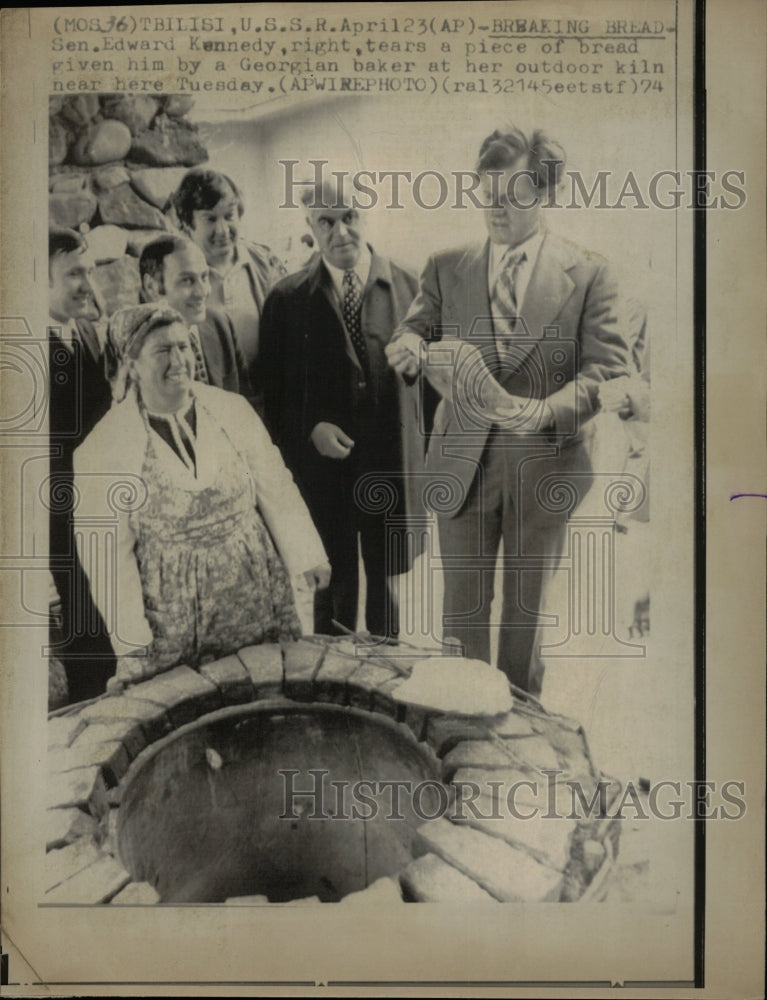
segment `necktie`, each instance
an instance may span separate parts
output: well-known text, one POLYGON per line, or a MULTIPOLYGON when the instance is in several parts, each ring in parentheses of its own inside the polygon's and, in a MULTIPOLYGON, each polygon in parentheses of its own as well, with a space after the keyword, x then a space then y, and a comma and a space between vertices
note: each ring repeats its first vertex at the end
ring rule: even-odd
POLYGON ((361 309, 362 301, 359 278, 353 268, 344 272, 342 285, 343 289, 343 317, 353 346, 363 369, 367 371, 367 349, 361 326, 361 309))
POLYGON ((194 356, 195 362, 195 366, 194 379, 209 385, 209 379, 206 366, 199 339, 199 334, 197 328, 190 328, 190 342, 194 356))
POLYGON ((525 251, 509 249, 502 259, 501 266, 493 288, 492 297, 492 308, 497 342, 500 349, 508 349, 512 346, 510 342, 516 333, 515 329, 518 313, 518 306, 516 294, 516 282, 520 266, 528 258, 525 251))

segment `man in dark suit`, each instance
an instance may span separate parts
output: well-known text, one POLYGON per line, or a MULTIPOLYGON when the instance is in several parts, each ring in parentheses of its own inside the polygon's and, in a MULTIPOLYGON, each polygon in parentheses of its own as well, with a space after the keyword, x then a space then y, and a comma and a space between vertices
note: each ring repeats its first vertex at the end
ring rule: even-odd
POLYGON ((92 269, 84 239, 72 230, 56 227, 49 230, 49 438, 51 448, 49 490, 49 549, 50 569, 61 607, 60 637, 53 650, 66 669, 70 701, 77 701, 103 693, 108 678, 115 672, 115 661, 103 622, 91 598, 90 588, 77 555, 73 530, 73 452, 111 405, 111 391, 106 377, 103 353, 96 330, 86 317, 93 310, 95 298, 90 279, 92 269))
POLYGON ((488 241, 432 255, 422 275, 420 291, 388 352, 393 368, 410 379, 419 369, 419 358, 430 353, 422 341, 441 340, 440 351, 449 353, 452 338, 458 365, 452 376, 456 392, 447 392, 437 411, 426 466, 454 500, 437 513, 445 586, 443 635, 458 638, 468 656, 490 661, 490 615, 499 550, 503 542, 503 602, 499 632, 498 665, 519 688, 538 694, 543 676, 535 641, 544 575, 562 556, 567 518, 592 483, 589 447, 600 382, 627 373, 628 349, 618 323, 618 292, 607 261, 547 232, 540 220, 541 197, 555 187, 565 159, 562 149, 539 130, 529 135, 512 126, 488 136, 481 146, 477 168, 485 200, 488 241), (494 422, 483 410, 482 396, 494 391, 485 374, 489 370, 502 390, 508 416, 494 422), (462 340, 479 348, 464 370, 460 372, 462 340), (474 380, 474 393, 464 390, 474 380))
POLYGON ((303 196, 308 223, 319 250, 302 270, 280 281, 267 297, 261 317, 260 348, 254 372, 264 393, 265 421, 301 489, 328 553, 332 569, 330 588, 315 594, 314 631, 334 635, 333 619, 351 630, 357 629, 359 544, 366 576, 366 626, 370 633, 394 638, 400 630, 395 578, 410 568, 414 551, 403 528, 409 517, 424 511, 419 500, 421 484, 406 475, 422 466, 423 440, 418 432, 415 389, 402 385, 388 366, 384 352, 393 331, 407 311, 417 287, 416 276, 376 252, 363 240, 362 217, 349 197, 328 186, 308 186, 303 196))
POLYGON ((233 328, 228 316, 222 311, 206 308, 210 293, 209 267, 201 250, 187 237, 168 235, 149 242, 143 249, 139 264, 143 298, 150 302, 164 300, 183 316, 190 330, 192 346, 196 356, 196 378, 214 386, 242 394, 252 401, 252 393, 244 362, 235 342, 233 328))

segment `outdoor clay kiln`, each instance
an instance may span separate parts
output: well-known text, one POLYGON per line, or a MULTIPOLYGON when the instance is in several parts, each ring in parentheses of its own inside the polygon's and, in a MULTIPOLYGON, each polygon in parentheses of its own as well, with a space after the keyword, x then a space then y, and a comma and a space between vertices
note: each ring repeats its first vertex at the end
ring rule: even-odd
POLYGON ((308 637, 292 644, 249 647, 195 671, 183 666, 135 685, 123 693, 60 711, 49 718, 46 903, 218 903, 264 905, 302 901, 570 901, 599 898, 616 852, 619 824, 608 812, 621 787, 595 770, 581 727, 564 717, 548 714, 533 700, 515 699, 510 710, 491 715, 462 715, 404 701, 396 693, 416 664, 429 657, 406 647, 361 646, 348 638, 308 637), (569 781, 593 804, 585 814, 574 811, 569 781), (510 814, 502 799, 510 787, 520 790, 510 814))

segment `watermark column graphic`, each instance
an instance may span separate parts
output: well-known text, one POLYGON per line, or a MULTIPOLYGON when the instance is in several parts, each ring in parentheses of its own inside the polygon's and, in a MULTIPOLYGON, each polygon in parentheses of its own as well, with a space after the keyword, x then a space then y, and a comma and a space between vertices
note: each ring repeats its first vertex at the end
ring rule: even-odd
MULTIPOLYGON (((442 565, 434 550, 433 535, 433 518, 429 512, 446 513, 459 509, 465 499, 465 491, 459 477, 441 475, 438 479, 421 470, 386 474, 371 472, 359 477, 354 486, 354 505, 363 513, 383 517, 384 521, 387 576, 399 578, 399 636, 404 639, 417 640, 427 636, 437 643, 441 642, 439 613, 435 615, 433 605, 434 584, 442 565), (405 512, 403 498, 407 490, 420 492, 426 512, 414 514, 405 512), (407 572, 419 554, 424 563, 423 586, 419 593, 417 581, 407 572)), ((394 655, 390 649, 386 655, 394 655)))
MULTIPOLYGON (((418 487, 427 513, 448 515, 459 512, 468 495, 467 482, 483 475, 482 458, 488 448, 513 449, 519 491, 524 471, 548 460, 555 468, 538 478, 533 498, 539 514, 566 517, 566 535, 561 552, 500 554, 495 567, 516 574, 532 571, 564 575, 567 594, 555 611, 530 610, 526 622, 557 633, 551 642, 540 641, 540 652, 548 657, 645 657, 646 647, 618 636, 616 612, 616 517, 638 511, 646 497, 645 483, 635 474, 605 469, 555 471, 569 446, 590 435, 589 421, 580 422, 576 402, 576 383, 565 373, 579 370, 580 346, 577 341, 561 337, 558 326, 545 327, 540 338, 530 336, 523 317, 516 318, 521 331, 500 363, 490 316, 476 319, 466 338, 461 338, 459 327, 443 325, 433 333, 440 338, 422 345, 421 372, 443 395, 431 429, 424 424, 425 398, 420 392, 421 435, 429 438, 430 453, 439 447, 442 467, 438 474, 427 469, 401 473, 396 488, 389 474, 368 473, 357 481, 354 499, 360 510, 385 516, 390 575, 400 573, 401 536, 406 532, 412 552, 421 553, 420 594, 409 577, 406 591, 401 592, 400 633, 403 638, 430 637, 436 644, 442 641, 442 621, 432 597, 447 563, 435 550, 436 525, 430 514, 407 518, 395 490, 418 487), (547 390, 571 392, 570 405, 563 409, 568 418, 553 431, 541 423, 547 390), (498 410, 505 375, 513 375, 522 404, 512 415, 498 410), (487 443, 490 431, 500 432, 487 443)), ((458 560, 451 558, 450 569, 471 573, 484 572, 469 552, 458 560)), ((492 622, 491 629, 499 629, 504 622, 492 622)))
POLYGON ((646 647, 642 644, 625 641, 616 634, 616 582, 615 517, 620 514, 629 514, 640 508, 646 495, 644 483, 636 476, 627 473, 615 474, 595 472, 589 496, 592 505, 601 485, 605 514, 577 514, 578 492, 571 480, 552 475, 539 483, 541 506, 553 510, 567 509, 568 515, 566 549, 555 570, 567 573, 568 602, 562 613, 567 629, 567 636, 558 643, 541 643, 540 650, 546 657, 644 657, 646 647), (577 641, 577 652, 572 648, 577 641))
MULTIPOLYGON (((104 608, 107 628, 113 634, 119 598, 116 558, 119 518, 142 506, 147 496, 142 478, 117 472, 85 477, 75 486, 71 471, 55 469, 65 447, 82 435, 80 426, 56 427, 51 440, 48 424, 50 395, 49 351, 58 349, 45 338, 35 337, 24 317, 0 317, 0 374, 3 386, 3 412, 0 418, 0 463, 2 467, 4 513, 0 567, 3 595, 1 628, 49 628, 51 612, 50 570, 52 566, 75 581, 74 550, 49 555, 49 519, 52 514, 77 515, 77 532, 71 538, 79 545, 82 564, 90 580, 94 599, 104 608), (81 492, 84 483, 88 497, 88 510, 83 510, 81 492)), ((67 622, 59 638, 66 643, 73 630, 82 636, 99 634, 94 614, 91 619, 67 622)), ((73 596, 72 606, 84 617, 88 603, 73 596)), ((57 652, 47 641, 41 645, 42 656, 57 652)))
POLYGON ((47 480, 51 448, 47 435, 48 393, 48 340, 35 336, 25 317, 0 317, 0 383, 2 387, 2 412, 0 416, 0 467, 2 471, 2 493, 4 505, 0 550, 0 578, 3 597, 0 628, 21 628, 48 627, 49 605, 39 598, 40 593, 49 593, 46 584, 48 568, 47 537, 48 530, 47 513, 39 502, 40 492, 47 480))
POLYGON ((78 479, 79 492, 74 496, 75 536, 81 563, 90 581, 93 600, 103 612, 104 621, 108 634, 124 644, 124 638, 119 632, 117 614, 121 598, 118 568, 119 546, 118 526, 120 519, 141 508, 147 501, 146 483, 139 475, 103 472, 84 475, 78 479))

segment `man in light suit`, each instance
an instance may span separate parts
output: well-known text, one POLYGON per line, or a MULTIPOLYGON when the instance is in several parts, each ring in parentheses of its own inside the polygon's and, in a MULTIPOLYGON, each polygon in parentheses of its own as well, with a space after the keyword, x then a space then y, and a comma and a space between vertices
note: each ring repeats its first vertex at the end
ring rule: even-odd
POLYGON ((232 323, 225 313, 208 307, 210 292, 209 267, 201 250, 189 238, 167 235, 152 241, 143 248, 139 263, 143 298, 150 302, 164 300, 183 316, 190 330, 190 338, 196 362, 196 378, 214 386, 241 394, 253 402, 251 388, 244 361, 236 345, 232 323))
MULTIPOLYGON (((458 638, 468 656, 490 661, 490 615, 499 550, 503 542, 503 604, 499 629, 498 665, 519 688, 534 694, 541 692, 542 670, 535 643, 544 576, 562 555, 567 519, 592 482, 589 447, 600 382, 627 373, 628 349, 618 323, 618 290, 606 261, 546 231, 540 219, 541 197, 555 187, 564 162, 564 151, 539 130, 528 135, 511 126, 488 135, 480 149, 477 167, 486 208, 487 242, 436 253, 426 264, 419 293, 387 352, 393 368, 409 379, 419 370, 420 340, 439 341, 448 354, 452 337, 478 346, 485 364, 507 395, 513 417, 493 423, 482 411, 482 372, 477 373, 475 401, 448 392, 437 410, 426 465, 452 498, 438 513, 440 547, 444 568, 443 635, 458 638)), ((466 383, 467 373, 454 372, 455 381, 466 383)))
POLYGON ((260 348, 253 375, 264 395, 265 422, 301 490, 324 543, 333 570, 329 589, 315 593, 314 630, 324 634, 336 634, 333 619, 352 631, 357 627, 359 544, 366 577, 366 626, 369 632, 394 639, 400 631, 395 577, 409 569, 414 554, 405 534, 393 532, 392 524, 419 513, 421 481, 407 476, 423 466, 424 442, 417 429, 417 389, 403 385, 388 365, 384 351, 396 326, 404 318, 418 284, 414 274, 378 253, 363 240, 363 218, 348 194, 337 193, 335 184, 319 185, 304 191, 307 222, 319 249, 302 270, 281 280, 267 297, 261 317, 260 348))

